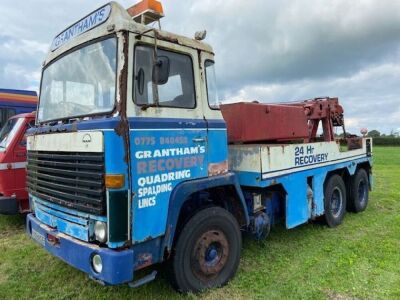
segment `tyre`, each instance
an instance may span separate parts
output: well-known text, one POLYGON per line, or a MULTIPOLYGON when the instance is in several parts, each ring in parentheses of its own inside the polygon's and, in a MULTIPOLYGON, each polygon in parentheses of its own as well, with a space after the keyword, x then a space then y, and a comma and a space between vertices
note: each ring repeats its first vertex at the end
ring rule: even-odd
POLYGON ((233 215, 226 210, 219 207, 211 207, 200 211, 196 214, 186 223, 177 240, 173 251, 170 263, 171 273, 171 282, 175 289, 183 293, 196 293, 209 288, 219 287, 225 285, 235 274, 239 265, 241 249, 241 234, 239 226, 233 215))
POLYGON ((351 179, 349 188, 350 192, 348 203, 348 207, 350 211, 358 213, 364 211, 368 205, 369 193, 369 182, 368 175, 365 169, 358 169, 355 175, 351 179))
POLYGON ((341 224, 343 220, 346 210, 346 188, 342 178, 336 174, 329 177, 325 185, 324 192, 324 202, 325 216, 325 220, 329 227, 335 227, 341 224))

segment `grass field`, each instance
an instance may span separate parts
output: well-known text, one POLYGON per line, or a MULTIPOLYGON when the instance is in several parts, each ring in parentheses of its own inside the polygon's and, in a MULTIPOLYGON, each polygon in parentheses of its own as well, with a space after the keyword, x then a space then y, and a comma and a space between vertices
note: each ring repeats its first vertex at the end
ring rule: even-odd
POLYGON ((112 287, 103 287, 88 279, 85 275, 48 254, 26 236, 24 230, 24 218, 0 216, 0 299, 141 299, 192 298, 217 299, 339 299, 400 299, 400 147, 374 148, 374 169, 375 183, 369 206, 365 212, 360 214, 347 214, 344 223, 336 229, 330 229, 323 225, 311 223, 292 230, 274 228, 267 242, 259 243, 245 238, 239 271, 233 281, 224 288, 209 291, 199 296, 182 296, 172 291, 164 272, 152 283, 137 289, 131 289, 126 286, 112 287))

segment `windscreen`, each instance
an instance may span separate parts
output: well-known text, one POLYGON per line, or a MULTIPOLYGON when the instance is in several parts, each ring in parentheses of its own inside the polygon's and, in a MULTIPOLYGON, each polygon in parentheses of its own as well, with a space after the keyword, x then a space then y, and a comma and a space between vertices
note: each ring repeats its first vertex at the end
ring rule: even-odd
POLYGON ((116 38, 109 38, 83 47, 64 56, 48 66, 43 72, 42 79, 38 117, 39 122, 51 121, 97 114, 109 112, 113 110, 115 103, 117 45, 116 38))
POLYGON ((22 126, 24 122, 24 118, 14 118, 9 120, 8 120, 2 128, 0 132, 0 152, 5 150, 10 144, 16 135, 19 131, 20 127, 22 126))

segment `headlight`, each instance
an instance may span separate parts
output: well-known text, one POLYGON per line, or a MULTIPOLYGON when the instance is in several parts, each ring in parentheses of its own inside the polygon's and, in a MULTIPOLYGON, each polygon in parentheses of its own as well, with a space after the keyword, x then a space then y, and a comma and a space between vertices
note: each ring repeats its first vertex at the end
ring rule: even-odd
POLYGON ((95 222, 94 231, 96 240, 102 243, 103 243, 107 242, 107 224, 103 222, 97 221, 95 222))
POLYGON ((92 258, 92 265, 93 269, 95 272, 100 274, 102 271, 103 266, 102 265, 102 260, 100 255, 98 254, 94 254, 92 258))

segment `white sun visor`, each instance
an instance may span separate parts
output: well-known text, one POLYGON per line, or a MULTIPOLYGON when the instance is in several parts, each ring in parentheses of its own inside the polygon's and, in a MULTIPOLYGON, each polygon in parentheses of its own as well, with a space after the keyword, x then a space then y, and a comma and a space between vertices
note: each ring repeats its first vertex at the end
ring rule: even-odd
POLYGON ((111 13, 111 5, 107 4, 79 21, 71 26, 67 29, 59 34, 53 41, 51 47, 51 51, 54 51, 60 47, 74 38, 94 28, 107 21, 107 20, 111 13))

